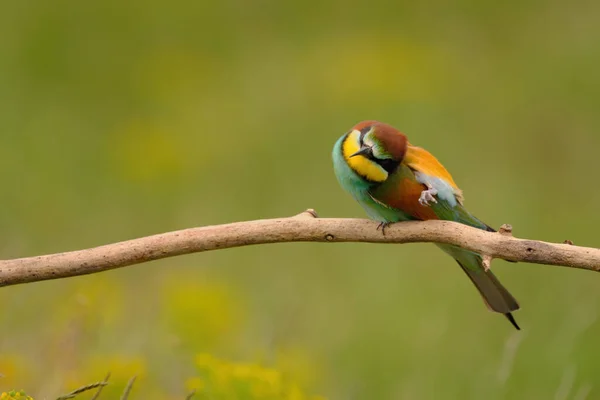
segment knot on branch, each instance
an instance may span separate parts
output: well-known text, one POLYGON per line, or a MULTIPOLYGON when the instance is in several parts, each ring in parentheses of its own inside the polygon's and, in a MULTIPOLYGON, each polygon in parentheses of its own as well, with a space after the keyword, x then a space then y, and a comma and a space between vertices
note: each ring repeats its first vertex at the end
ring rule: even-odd
POLYGON ((504 224, 499 228, 498 233, 499 233, 504 236, 508 236, 512 237, 513 228, 512 225, 508 224, 504 224))
MULTIPOLYGON (((508 224, 503 224, 499 229, 497 233, 505 237, 513 237, 512 232, 513 230, 512 225, 508 224)), ((485 254, 483 255, 482 256, 482 262, 484 269, 486 272, 490 270, 492 261, 493 261, 493 257, 489 255, 485 254)))
POLYGON ((308 209, 298 214, 291 218, 299 219, 314 218, 318 218, 317 212, 313 209, 308 209))

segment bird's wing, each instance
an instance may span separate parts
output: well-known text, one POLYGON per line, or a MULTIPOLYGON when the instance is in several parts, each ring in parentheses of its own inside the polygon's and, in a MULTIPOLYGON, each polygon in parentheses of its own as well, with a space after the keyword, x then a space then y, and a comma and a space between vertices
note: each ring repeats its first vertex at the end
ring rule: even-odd
POLYGON ((414 173, 407 165, 401 164, 397 170, 389 176, 387 180, 369 191, 371 196, 377 202, 390 208, 398 210, 408 215, 413 219, 422 220, 439 219, 433 208, 421 205, 418 201, 422 191, 428 188, 424 185, 417 181, 414 173))
POLYGON ((437 219, 455 221, 481 229, 493 231, 490 227, 469 213, 462 204, 462 195, 448 172, 435 157, 425 150, 414 146, 410 146, 407 156, 398 168, 386 181, 370 191, 370 193, 374 200, 388 207, 397 209, 409 215, 415 219, 422 220, 437 219), (428 205, 422 205, 419 201, 422 192, 433 187, 437 192, 437 203, 432 202, 428 205))
POLYGON ((463 194, 454 181, 451 175, 443 165, 430 153, 425 149, 409 144, 403 162, 405 164, 414 171, 417 181, 437 190, 440 196, 452 203, 455 201, 461 204, 463 203, 463 194))

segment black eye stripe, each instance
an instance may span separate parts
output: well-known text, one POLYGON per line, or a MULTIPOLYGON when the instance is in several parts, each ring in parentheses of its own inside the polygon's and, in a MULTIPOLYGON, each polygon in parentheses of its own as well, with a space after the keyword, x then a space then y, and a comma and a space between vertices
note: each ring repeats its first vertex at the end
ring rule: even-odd
POLYGON ((390 174, 394 172, 397 168, 399 164, 399 163, 391 159, 374 159, 375 163, 376 162, 385 170, 390 174))
POLYGON ((362 147, 363 144, 363 140, 365 135, 370 131, 371 127, 365 127, 360 130, 359 142, 362 147))

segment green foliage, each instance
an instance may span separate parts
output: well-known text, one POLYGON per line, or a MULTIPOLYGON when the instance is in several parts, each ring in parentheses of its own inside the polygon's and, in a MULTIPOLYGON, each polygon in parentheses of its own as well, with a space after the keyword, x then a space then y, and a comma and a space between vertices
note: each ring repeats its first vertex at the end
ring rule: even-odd
POLYGON ((217 359, 209 354, 201 354, 196 357, 196 365, 198 376, 188 381, 188 386, 196 391, 196 396, 201 399, 208 399, 217 400, 222 399, 257 400, 261 399, 268 400, 298 400, 309 399, 318 400, 323 398, 306 396, 297 385, 286 380, 281 372, 275 369, 263 367, 257 364, 241 363, 234 363, 217 359))
POLYGON ((29 396, 23 391, 17 391, 13 390, 8 392, 3 392, 0 396, 0 400, 33 400, 33 398, 29 396))

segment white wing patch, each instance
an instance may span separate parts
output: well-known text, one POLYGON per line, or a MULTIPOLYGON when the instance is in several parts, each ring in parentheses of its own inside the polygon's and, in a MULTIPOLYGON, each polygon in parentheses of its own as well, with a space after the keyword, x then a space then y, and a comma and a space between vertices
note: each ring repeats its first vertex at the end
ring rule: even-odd
POLYGON ((415 179, 420 183, 437 190, 437 196, 441 199, 447 201, 451 207, 455 207, 458 204, 463 204, 463 197, 462 192, 458 189, 453 188, 447 181, 441 178, 428 175, 418 171, 414 171, 415 179))

